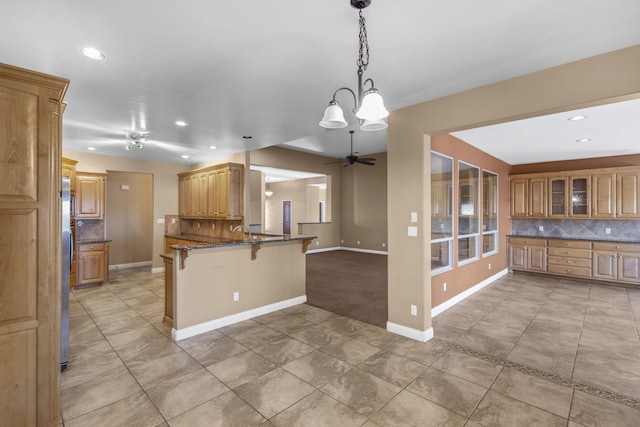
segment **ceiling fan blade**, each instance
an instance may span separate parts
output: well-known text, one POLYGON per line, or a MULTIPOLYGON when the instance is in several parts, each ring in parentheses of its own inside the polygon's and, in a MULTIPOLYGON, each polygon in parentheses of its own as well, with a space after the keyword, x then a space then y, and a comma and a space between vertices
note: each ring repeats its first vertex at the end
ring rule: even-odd
POLYGON ((375 163, 361 159, 357 160, 356 161, 356 162, 361 164, 368 165, 375 165, 375 163))
POLYGON ((344 160, 339 160, 331 162, 326 162, 323 164, 333 164, 342 163, 346 161, 347 160, 342 159, 344 160))
POLYGON ((377 160, 374 158, 359 158, 360 161, 371 161, 375 162, 377 160))

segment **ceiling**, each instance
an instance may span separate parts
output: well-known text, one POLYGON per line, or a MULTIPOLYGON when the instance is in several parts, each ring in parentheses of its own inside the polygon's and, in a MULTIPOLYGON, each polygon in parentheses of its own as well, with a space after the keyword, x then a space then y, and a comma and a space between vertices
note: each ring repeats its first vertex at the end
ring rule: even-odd
MULTIPOLYGON (((233 153, 275 145, 338 158, 349 154, 349 129, 325 130, 317 125, 336 88, 347 86, 355 89, 358 40, 358 14, 346 0, 305 1, 283 0, 208 1, 184 0, 177 2, 150 0, 123 1, 23 0, 4 3, 0 17, 0 62, 68 78, 71 82, 67 95, 63 129, 64 150, 86 152, 91 146, 99 154, 190 164, 200 163, 233 153), (129 133, 149 133, 143 149, 124 150, 129 133), (106 61, 92 60, 81 55, 79 50, 90 45, 105 53, 106 61), (185 120, 189 126, 177 127, 174 121, 185 120)), ((373 78, 389 110, 395 109, 622 48, 640 44, 640 3, 636 0, 535 0, 523 3, 510 0, 475 1, 375 0, 365 11, 371 56, 365 76, 373 78)), ((512 164, 575 157, 584 150, 599 155, 627 153, 634 148, 605 141, 594 128, 611 134, 612 123, 592 120, 601 114, 590 111, 583 125, 593 126, 589 145, 572 145, 573 129, 564 131, 562 143, 551 137, 572 125, 560 114, 557 126, 538 118, 519 127, 513 123, 457 133, 459 137, 512 164)), ((354 137, 354 150, 363 155, 386 151, 386 132, 357 132, 354 137)), ((347 113, 352 100, 338 97, 347 113)), ((632 113, 638 118, 638 103, 631 103, 632 113)), ((353 124, 356 118, 349 113, 346 120, 353 124)), ((638 142, 639 130, 630 130, 638 142)), ((602 117, 618 117, 605 111, 602 117)))

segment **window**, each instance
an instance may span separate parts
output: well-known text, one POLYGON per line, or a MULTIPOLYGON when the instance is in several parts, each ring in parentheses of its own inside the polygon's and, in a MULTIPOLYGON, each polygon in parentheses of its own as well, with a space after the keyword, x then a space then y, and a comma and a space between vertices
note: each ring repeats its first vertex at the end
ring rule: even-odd
POLYGON ((440 272, 446 271, 452 268, 453 238, 453 160, 437 153, 431 152, 431 270, 432 274, 436 274, 440 272))
POLYGON ((483 170, 483 212, 482 231, 483 255, 488 255, 498 251, 498 174, 483 170))
POLYGON ((479 168, 460 161, 458 163, 458 187, 459 191, 458 222, 458 264, 461 265, 472 261, 478 259, 478 244, 480 223, 479 204, 478 196, 479 192, 479 168))

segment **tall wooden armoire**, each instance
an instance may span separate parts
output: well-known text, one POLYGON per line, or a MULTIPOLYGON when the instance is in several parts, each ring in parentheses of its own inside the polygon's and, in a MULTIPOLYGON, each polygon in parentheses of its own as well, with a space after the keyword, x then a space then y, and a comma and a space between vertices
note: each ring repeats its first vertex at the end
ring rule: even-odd
POLYGON ((60 419, 59 385, 60 379, 61 234, 61 117, 64 106, 62 102, 69 80, 59 78, 14 67, 0 63, 0 425, 16 427, 27 426, 58 426, 60 419))

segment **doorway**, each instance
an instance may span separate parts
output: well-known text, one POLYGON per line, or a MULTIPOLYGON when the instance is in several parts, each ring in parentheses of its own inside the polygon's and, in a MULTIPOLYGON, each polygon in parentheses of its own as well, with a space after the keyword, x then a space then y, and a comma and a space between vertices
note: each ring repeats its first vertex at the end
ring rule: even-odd
POLYGON ((283 215, 282 216, 283 220, 282 227, 284 235, 291 235, 291 200, 283 200, 282 205, 282 211, 283 215))

